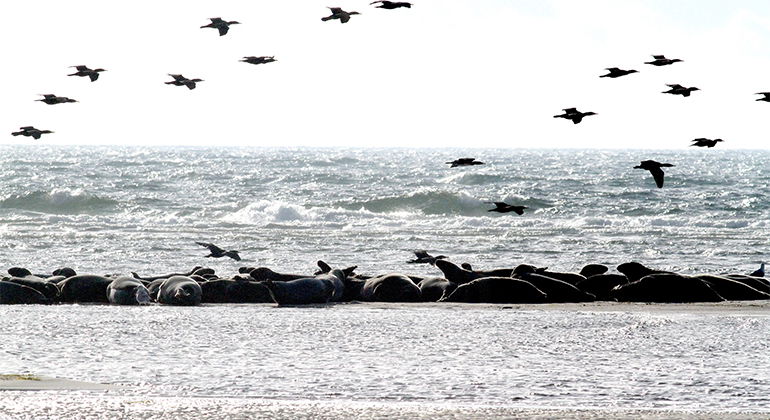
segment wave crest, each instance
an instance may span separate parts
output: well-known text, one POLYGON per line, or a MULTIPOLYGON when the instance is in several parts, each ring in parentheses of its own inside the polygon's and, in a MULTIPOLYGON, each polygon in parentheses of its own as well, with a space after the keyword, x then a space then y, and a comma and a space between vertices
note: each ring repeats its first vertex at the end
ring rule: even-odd
POLYGON ((36 191, 28 193, 11 195, 0 201, 0 208, 6 208, 33 211, 45 213, 58 214, 95 213, 113 209, 117 206, 118 202, 108 198, 104 198, 90 194, 80 189, 55 189, 51 191, 36 191))

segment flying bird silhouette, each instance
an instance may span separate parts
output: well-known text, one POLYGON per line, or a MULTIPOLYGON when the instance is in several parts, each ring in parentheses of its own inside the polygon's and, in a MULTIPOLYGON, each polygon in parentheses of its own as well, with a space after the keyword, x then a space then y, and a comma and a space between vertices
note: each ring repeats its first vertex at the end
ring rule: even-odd
POLYGON ((511 205, 504 202, 485 202, 491 204, 495 204, 496 208, 490 209, 489 208, 488 212, 496 212, 503 213, 514 212, 519 215, 523 215, 525 209, 529 207, 511 205))
POLYGON ((30 136, 37 140, 40 139, 42 134, 48 134, 53 132, 49 130, 39 130, 32 126, 26 126, 24 127, 20 127, 20 131, 10 133, 14 136, 22 135, 23 136, 30 137, 30 136))
POLYGON ((324 17, 320 20, 325 21, 335 19, 339 19, 342 24, 347 23, 352 15, 357 15, 361 13, 353 11, 351 12, 347 12, 342 9, 338 7, 329 7, 332 13, 329 17, 324 17))
POLYGON ((684 60, 676 59, 668 59, 663 55, 653 55, 654 60, 650 62, 645 62, 645 64, 648 64, 657 66, 661 66, 670 65, 677 62, 681 62, 684 60))
POLYGON ((413 252, 417 258, 412 260, 408 260, 407 263, 424 263, 434 265, 437 260, 442 259, 449 258, 443 255, 433 256, 428 253, 424 250, 418 250, 413 252))
POLYGON ((694 143, 689 146, 706 147, 711 148, 715 146, 718 142, 723 142, 723 140, 721 139, 713 139, 713 140, 705 138, 699 138, 691 140, 694 143))
POLYGON ((230 25, 237 24, 241 23, 237 21, 224 21, 219 17, 214 18, 209 18, 211 22, 206 25, 200 27, 203 28, 216 28, 219 32, 219 36, 223 36, 228 33, 230 25))
POLYGON ((580 123, 585 116, 598 115, 593 112, 581 112, 574 108, 563 109, 564 114, 554 116, 554 118, 562 118, 572 120, 573 123, 576 124, 580 123))
POLYGON ((681 95, 685 97, 690 97, 691 92, 701 90, 696 87, 688 87, 686 88, 678 84, 667 84, 671 89, 661 93, 666 93, 676 95, 681 95))
POLYGON ((476 161, 475 158, 460 158, 450 162, 444 162, 447 164, 451 164, 450 168, 452 168, 462 166, 471 166, 480 165, 484 164, 484 162, 476 161))
POLYGON ((168 74, 176 80, 173 81, 165 82, 165 84, 169 84, 177 86, 187 86, 189 90, 195 89, 197 81, 198 82, 204 81, 201 79, 188 79, 180 74, 168 74))
POLYGON ((82 65, 77 66, 71 66, 72 68, 76 68, 77 72, 67 75, 70 76, 89 77, 92 82, 96 81, 99 77, 99 73, 107 70, 100 68, 95 69, 91 69, 86 66, 82 65))
POLYGON ((615 78, 638 72, 637 70, 626 70, 620 69, 616 67, 611 67, 613 68, 607 68, 605 69, 609 71, 609 73, 604 75, 598 76, 602 78, 604 77, 615 78))
POLYGON ((36 100, 36 101, 40 101, 50 105, 58 104, 63 103, 68 103, 77 102, 79 101, 66 97, 60 97, 53 94, 40 94, 45 98, 36 100))
POLYGON ((378 0, 369 4, 372 5, 380 2, 380 5, 374 7, 380 8, 387 9, 394 9, 403 7, 406 8, 411 8, 412 4, 408 2, 396 2, 384 0, 378 0))
POLYGON ((210 243, 200 242, 196 241, 195 243, 201 246, 208 248, 210 252, 210 254, 204 257, 218 258, 227 256, 237 261, 240 261, 239 251, 233 250, 226 251, 223 249, 215 245, 210 243))
POLYGON ((647 160, 643 161, 642 160, 640 165, 633 167, 636 169, 641 169, 648 170, 652 175, 655 181, 658 188, 662 188, 664 181, 664 173, 661 167, 673 167, 673 164, 665 163, 660 163, 653 160, 647 160))

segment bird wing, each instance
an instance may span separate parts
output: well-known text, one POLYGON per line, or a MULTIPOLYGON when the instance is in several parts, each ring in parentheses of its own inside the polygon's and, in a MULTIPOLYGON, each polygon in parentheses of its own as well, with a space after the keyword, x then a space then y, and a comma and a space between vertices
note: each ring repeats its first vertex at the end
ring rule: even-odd
POLYGON ((196 241, 195 243, 199 245, 208 248, 212 253, 216 253, 223 252, 225 251, 219 247, 215 245, 210 243, 200 242, 196 241))
POLYGON ((417 258, 428 258, 431 256, 424 250, 417 250, 413 252, 417 258))
POLYGON ((685 88, 681 85, 677 84, 667 84, 667 86, 672 88, 673 89, 683 89, 685 88))
POLYGON ((179 74, 168 74, 177 81, 182 81, 187 80, 183 75, 179 74))
POLYGON ((618 72, 621 70, 618 68, 614 67, 612 68, 608 68, 604 69, 607 70, 614 73, 614 72, 618 72))
POLYGON ((524 211, 527 207, 521 206, 517 206, 513 208, 513 211, 519 215, 523 215, 524 211))
POLYGON ((576 108, 566 108, 568 109, 563 109, 564 112, 568 114, 573 113, 574 113, 578 112, 576 108))
POLYGON ((71 66, 73 67, 77 69, 77 70, 82 72, 91 71, 87 66, 81 65, 77 65, 79 66, 71 66))
POLYGON ((37 131, 31 131, 31 136, 35 139, 40 139, 41 137, 41 132, 37 131))
POLYGON ((376 0, 378 1, 371 2, 370 5, 373 4, 380 3, 384 3, 384 1, 382 0, 376 0))
POLYGON ((350 19, 350 15, 346 13, 342 13, 340 17, 341 24, 342 23, 347 23, 350 19))
POLYGON ((92 82, 97 80, 99 76, 99 73, 94 72, 89 74, 89 77, 92 82))
POLYGON ((224 21, 219 17, 215 17, 217 18, 210 18, 211 23, 213 24, 217 24, 224 23, 224 21))
POLYGON ((30 130, 34 130, 35 129, 34 126, 23 126, 25 127, 20 127, 20 129, 26 131, 30 130))
POLYGON ((658 188, 662 188, 664 181, 664 172, 658 167, 654 167, 649 169, 655 181, 658 188))
POLYGON ((229 26, 226 26, 225 25, 217 27, 220 36, 226 35, 229 29, 229 26))
POLYGON ((653 55, 653 58, 657 60, 664 60, 666 59, 664 55, 653 55))
POLYGON ((333 15, 334 14, 343 13, 343 10, 341 8, 337 7, 329 7, 329 8, 333 15))
POLYGON ((492 202, 494 203, 491 203, 495 205, 497 209, 507 208, 508 206, 508 204, 504 202, 492 202))

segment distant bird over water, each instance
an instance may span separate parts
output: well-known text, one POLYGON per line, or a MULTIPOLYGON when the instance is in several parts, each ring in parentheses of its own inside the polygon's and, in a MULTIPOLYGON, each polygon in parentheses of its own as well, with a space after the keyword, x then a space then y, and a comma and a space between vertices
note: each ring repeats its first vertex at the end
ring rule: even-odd
POLYGON ((673 167, 673 164, 665 163, 660 163, 653 160, 648 160, 642 161, 640 165, 633 167, 636 169, 642 169, 650 171, 655 181, 658 188, 662 188, 664 181, 664 173, 661 167, 673 167))
POLYGON ((648 64, 657 66, 661 66, 670 65, 676 62, 681 62, 684 60, 676 59, 668 59, 663 55, 653 55, 654 60, 650 62, 645 62, 645 64, 648 64))
POLYGON ((571 120, 575 124, 580 123, 585 116, 598 115, 593 112, 581 112, 574 108, 568 108, 563 110, 564 114, 554 116, 554 118, 563 118, 571 120))
POLYGON ((169 84, 177 86, 187 86, 189 90, 195 89, 197 81, 198 82, 204 81, 201 79, 188 79, 180 74, 168 74, 176 80, 173 81, 165 82, 165 84, 169 84))
POLYGON ((407 2, 396 2, 384 0, 380 0, 369 3, 372 4, 380 3, 380 5, 374 7, 388 9, 394 9, 403 7, 407 8, 411 8, 412 4, 407 2))
POLYGON ((417 258, 412 260, 408 260, 407 263, 420 264, 424 263, 434 265, 437 260, 442 259, 449 258, 443 255, 433 256, 428 253, 424 250, 413 251, 417 258))
POLYGON ((77 72, 67 75, 70 76, 89 77, 92 82, 96 81, 99 77, 99 73, 107 70, 100 68, 95 69, 91 69, 86 66, 82 65, 77 66, 71 66, 72 68, 76 68, 77 72))
POLYGON ((36 101, 40 101, 50 105, 64 103, 69 103, 76 102, 78 101, 67 97, 60 97, 53 94, 40 94, 45 98, 36 100, 36 101))
POLYGON ((750 276, 755 277, 764 277, 765 275, 765 264, 766 263, 762 262, 760 268, 757 270, 751 273, 750 276))
POLYGON ((756 101, 761 101, 770 102, 770 92, 759 92, 755 94, 763 95, 765 95, 761 98, 756 99, 756 101))
POLYGON ((444 162, 447 164, 451 164, 450 168, 452 168, 462 166, 471 166, 480 165, 484 164, 484 162, 476 161, 475 158, 460 158, 450 162, 444 162))
POLYGON ((338 7, 329 7, 332 13, 330 16, 324 17, 320 20, 325 21, 335 19, 339 19, 342 24, 347 23, 352 15, 357 15, 361 13, 353 11, 351 12, 347 12, 342 9, 338 7))
POLYGON ((525 209, 529 207, 511 205, 504 202, 486 202, 490 204, 495 204, 496 208, 490 209, 489 208, 488 212, 496 212, 503 213, 514 212, 519 215, 523 215, 525 209))
POLYGON ((688 87, 686 88, 678 84, 667 84, 671 89, 661 93, 666 93, 676 95, 681 95, 685 97, 690 97, 691 92, 701 90, 696 87, 688 87))
POLYGON ((256 65, 269 63, 277 61, 278 60, 275 60, 274 56, 246 56, 242 58, 241 62, 245 62, 256 65))
POLYGON ((237 261, 240 261, 239 251, 231 250, 227 251, 213 244, 209 243, 200 242, 196 241, 195 243, 201 246, 208 248, 210 252, 210 254, 204 257, 218 258, 227 256, 237 261))
POLYGON ((37 140, 40 139, 42 134, 48 134, 54 132, 47 130, 39 130, 32 126, 26 126, 24 127, 20 127, 20 131, 10 133, 14 136, 22 135, 23 136, 30 137, 30 136, 37 140))
POLYGON ((689 146, 706 147, 711 148, 715 146, 718 142, 723 142, 723 140, 721 139, 713 139, 713 140, 705 138, 699 138, 691 140, 694 143, 689 146))
POLYGON ((598 77, 604 78, 602 77, 616 78, 624 76, 630 74, 639 72, 636 70, 625 70, 614 67, 612 68, 606 68, 609 72, 608 74, 602 75, 598 77))
POLYGON ((203 28, 214 28, 218 29, 220 37, 228 33, 229 26, 235 24, 241 24, 237 21, 224 21, 219 17, 214 18, 210 18, 211 22, 206 25, 200 27, 203 28))

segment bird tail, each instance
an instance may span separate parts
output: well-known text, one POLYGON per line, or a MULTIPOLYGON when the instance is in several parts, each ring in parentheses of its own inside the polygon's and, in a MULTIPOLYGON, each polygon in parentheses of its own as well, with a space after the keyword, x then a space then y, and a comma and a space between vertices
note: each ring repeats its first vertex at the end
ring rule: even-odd
POLYGON ((18 136, 24 133, 20 131, 21 132, 12 132, 11 134, 14 136, 18 136))

